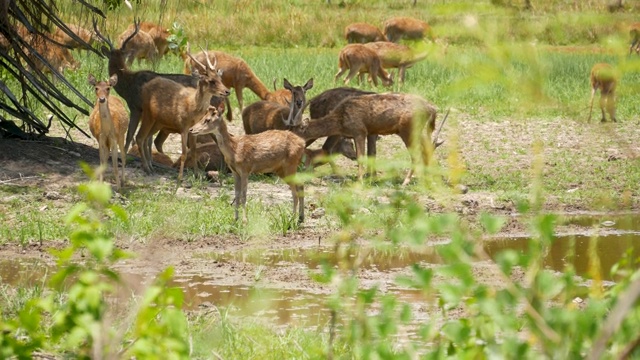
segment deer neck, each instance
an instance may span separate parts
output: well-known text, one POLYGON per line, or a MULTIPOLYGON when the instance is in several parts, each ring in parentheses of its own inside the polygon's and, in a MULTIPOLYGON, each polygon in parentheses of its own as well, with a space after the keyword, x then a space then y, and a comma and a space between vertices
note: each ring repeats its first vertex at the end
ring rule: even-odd
POLYGON ((197 90, 195 96, 195 107, 194 112, 200 113, 204 114, 207 110, 214 92, 209 91, 205 85, 200 82, 197 90))
POLYGON ((342 131, 342 126, 340 117, 331 113, 323 117, 311 120, 303 128, 297 128, 294 132, 301 136, 306 140, 316 139, 327 136, 341 135, 342 131))
POLYGON ((246 87, 255 93, 260 99, 265 100, 270 92, 268 89, 254 73, 249 69, 249 75, 247 85, 246 87))
POLYGON ((108 100, 103 103, 102 103, 98 101, 97 104, 98 110, 100 117, 101 127, 103 132, 109 130, 106 128, 112 128, 112 119, 111 114, 109 109, 108 100))
POLYGON ((223 119, 220 119, 220 126, 213 130, 213 134, 215 138, 220 151, 225 159, 225 162, 233 169, 235 169, 235 153, 237 145, 236 141, 229 133, 226 124, 223 119))

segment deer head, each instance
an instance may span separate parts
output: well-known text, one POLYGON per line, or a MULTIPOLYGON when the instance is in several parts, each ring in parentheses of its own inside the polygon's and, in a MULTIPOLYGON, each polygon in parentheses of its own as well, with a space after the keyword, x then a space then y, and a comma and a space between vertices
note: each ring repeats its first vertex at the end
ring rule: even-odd
POLYGON ((302 115, 308 104, 306 100, 306 92, 313 87, 313 78, 309 79, 304 86, 295 86, 291 85, 289 81, 285 77, 284 82, 284 88, 290 91, 292 95, 292 100, 289 104, 290 110, 288 118, 283 120, 286 126, 294 126, 300 124, 302 120, 302 115))
POLYGON ((220 115, 221 113, 220 109, 210 105, 207 112, 200 121, 190 128, 189 133, 194 136, 198 135, 202 135, 217 132, 219 132, 219 128, 221 125, 222 119, 220 115))

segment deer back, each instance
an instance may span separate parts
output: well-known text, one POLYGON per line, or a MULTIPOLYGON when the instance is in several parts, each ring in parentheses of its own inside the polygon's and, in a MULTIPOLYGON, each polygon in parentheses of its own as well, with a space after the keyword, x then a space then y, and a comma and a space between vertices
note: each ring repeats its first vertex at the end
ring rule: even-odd
POLYGON ((283 130, 288 129, 284 122, 289 116, 290 108, 288 107, 274 102, 262 100, 254 103, 244 108, 242 112, 242 117, 244 129, 246 134, 255 134, 274 129, 279 129, 283 130))
POLYGON ((366 23, 354 23, 349 25, 345 29, 345 39, 350 43, 366 43, 374 41, 386 41, 386 37, 382 33, 376 26, 366 23))
POLYGON ((287 130, 269 130, 261 133, 241 136, 237 139, 235 158, 236 167, 244 170, 249 173, 268 173, 272 172, 280 174, 282 169, 291 167, 292 164, 298 165, 302 158, 306 144, 302 138, 287 130))
POLYGON ((426 37, 432 38, 431 30, 427 23, 421 20, 409 17, 394 17, 384 22, 384 34, 389 41, 396 42, 402 39, 420 39, 426 37))
POLYGON ((310 115, 312 119, 320 118, 326 115, 335 108, 338 104, 346 99, 351 97, 369 94, 374 94, 374 92, 366 91, 354 88, 346 87, 340 87, 338 88, 330 89, 316 96, 309 101, 310 105, 309 104, 310 115))

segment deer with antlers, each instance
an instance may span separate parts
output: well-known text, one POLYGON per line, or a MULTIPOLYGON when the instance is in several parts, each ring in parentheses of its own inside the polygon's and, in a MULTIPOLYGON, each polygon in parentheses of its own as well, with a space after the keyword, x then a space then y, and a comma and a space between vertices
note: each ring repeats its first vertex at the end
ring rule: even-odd
MULTIPOLYGON (((217 59, 219 69, 223 70, 222 80, 225 86, 230 89, 234 89, 240 111, 243 112, 243 89, 248 88, 253 92, 262 100, 278 102, 280 96, 274 92, 270 92, 264 84, 255 74, 249 66, 244 60, 221 51, 210 51, 204 50, 192 57, 186 56, 190 52, 187 50, 183 56, 187 59, 185 61, 184 72, 187 74, 191 73, 192 69, 198 69, 198 63, 203 63, 205 58, 208 57, 217 59)), ((226 98, 227 112, 227 118, 230 122, 233 117, 229 100, 226 98)), ((285 103, 281 105, 289 105, 285 103)))
POLYGON ((364 43, 380 41, 385 41, 387 40, 383 33, 375 26, 367 23, 352 23, 345 27, 344 34, 345 38, 348 43, 364 43))
POLYGON ((238 220, 240 205, 243 209, 243 221, 247 223, 246 202, 249 175, 253 173, 275 173, 287 183, 291 189, 293 200, 293 213, 298 212, 298 222, 304 222, 304 186, 296 184, 294 178, 305 149, 305 144, 304 140, 290 131, 276 130, 269 130, 258 134, 233 136, 228 131, 226 124, 221 118, 214 107, 210 107, 208 113, 201 122, 192 127, 190 131, 192 135, 201 135, 207 133, 213 133, 226 162, 234 175, 235 193, 235 219, 238 220))
MULTIPOLYGON (((199 78, 196 88, 185 87, 172 80, 158 77, 145 84, 142 89, 142 107, 141 125, 136 136, 136 142, 140 146, 144 170, 148 173, 152 173, 150 137, 160 130, 171 133, 179 133, 181 137, 182 148, 181 163, 177 182, 181 183, 187 152, 189 129, 205 115, 210 105, 212 96, 216 95, 225 97, 229 95, 229 90, 220 82, 221 70, 217 70, 207 57, 208 66, 200 65, 204 69, 202 75, 198 70, 193 74, 199 78)), ((195 140, 193 138, 189 147, 195 151, 195 140)), ((196 153, 193 158, 197 158, 196 153)))
POLYGON ((410 40, 422 39, 427 38, 433 41, 433 35, 430 26, 425 22, 421 20, 409 17, 394 17, 384 21, 384 35, 388 41, 396 43, 403 39, 410 40))
POLYGON ((368 48, 363 44, 348 44, 340 51, 339 58, 339 70, 334 79, 336 81, 348 70, 350 71, 344 80, 344 84, 348 84, 351 79, 357 75, 359 76, 359 80, 361 83, 365 73, 368 72, 375 87, 378 83, 377 78, 380 77, 384 86, 391 86, 393 81, 388 72, 385 71, 380 58, 374 50, 368 48))
MULTIPOLYGON (((99 145, 100 163, 102 167, 106 168, 110 151, 111 153, 112 163, 117 189, 120 189, 125 180, 126 151, 124 151, 125 139, 125 133, 127 129, 129 120, 129 116, 122 102, 119 98, 110 95, 111 88, 117 83, 118 79, 117 75, 113 75, 106 81, 98 81, 91 73, 88 77, 88 81, 94 88, 96 96, 96 103, 90 115, 89 122, 90 131, 97 140, 99 145), (122 168, 122 178, 118 173, 118 146, 120 149, 122 168)), ((99 171, 99 180, 103 182, 103 171, 99 171)))
MULTIPOLYGON (((364 155, 365 140, 372 135, 385 135, 396 134, 400 136, 411 155, 414 165, 417 159, 410 146, 417 141, 421 148, 421 152, 424 164, 428 165, 434 149, 438 145, 429 140, 434 129, 437 111, 435 106, 419 96, 407 94, 393 93, 355 96, 344 100, 332 111, 328 115, 309 121, 291 130, 307 140, 315 139, 326 136, 338 135, 354 139, 356 146, 356 155, 360 161, 364 155), (423 134, 423 130, 426 125, 428 134, 423 134)), ((414 171, 412 166, 402 185, 407 185, 410 181, 414 171)), ((358 163, 358 175, 361 180, 364 174, 362 162, 358 163)))
MULTIPOLYGON (((95 20, 93 25, 95 34, 109 47, 101 46, 101 53, 108 58, 108 70, 110 75, 117 74, 119 80, 114 89, 126 102, 130 112, 130 119, 126 137, 125 150, 129 149, 139 125, 142 109, 142 87, 148 82, 158 77, 169 79, 181 84, 182 86, 195 88, 198 82, 197 78, 193 76, 181 74, 164 74, 146 70, 136 71, 131 71, 126 64, 126 48, 127 44, 134 36, 135 32, 131 34, 129 38, 124 39, 120 48, 115 48, 109 39, 101 34, 97 27, 97 23, 95 20)), ((154 143, 158 151, 162 152, 162 144, 168 135, 161 132, 154 143)), ((134 21, 134 28, 139 30, 140 26, 140 21, 134 21)), ((216 105, 216 95, 211 100, 212 105, 216 105)))
POLYGON ((618 76, 616 71, 610 64, 604 63, 599 63, 594 65, 590 73, 590 83, 592 89, 590 103, 590 109, 588 121, 592 120, 591 119, 594 99, 596 91, 600 90, 600 107, 602 114, 601 122, 606 122, 605 107, 612 121, 617 122, 615 111, 616 113, 615 102, 615 92, 618 76))

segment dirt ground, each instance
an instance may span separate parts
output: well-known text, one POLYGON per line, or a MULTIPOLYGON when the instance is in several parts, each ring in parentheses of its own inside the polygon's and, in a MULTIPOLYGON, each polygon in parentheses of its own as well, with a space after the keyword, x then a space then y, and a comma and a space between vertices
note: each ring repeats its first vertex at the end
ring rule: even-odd
MULTIPOLYGON (((330 234, 322 227, 322 212, 313 212, 317 199, 326 193, 326 182, 333 180, 328 177, 315 180, 306 186, 307 200, 307 221, 301 229, 286 236, 277 236, 267 241, 244 241, 235 235, 213 236, 189 242, 172 239, 159 239, 148 244, 129 239, 117 239, 118 246, 137 253, 138 257, 120 265, 124 272, 151 276, 170 265, 175 267, 177 277, 195 274, 202 276, 211 275, 210 284, 256 285, 256 274, 260 273, 259 284, 278 289, 294 289, 317 293, 328 293, 331 289, 312 280, 306 267, 295 263, 285 266, 264 267, 237 257, 223 261, 215 260, 216 256, 247 251, 280 251, 288 249, 311 250, 331 247, 330 234)), ((578 147, 592 152, 594 158, 604 161, 611 156, 634 157, 640 150, 632 140, 638 133, 638 127, 631 124, 612 130, 619 139, 615 148, 592 132, 594 124, 576 128, 575 123, 561 119, 537 120, 530 126, 521 121, 478 122, 460 113, 454 122, 443 130, 441 137, 457 144, 460 148, 466 163, 495 168, 498 173, 501 166, 515 166, 527 172, 533 159, 529 151, 537 135, 541 135, 547 142, 557 144, 544 150, 552 152, 559 147, 578 147), (494 152, 512 153, 508 158, 494 159, 489 155, 494 152)), ((78 165, 80 159, 96 167, 99 163, 96 141, 78 134, 72 143, 55 134, 47 138, 31 140, 0 138, 0 183, 40 188, 44 196, 55 196, 61 189, 75 186, 86 179, 78 165)), ((518 218, 514 204, 473 184, 469 184, 469 193, 454 195, 446 205, 427 196, 423 199, 432 212, 456 212, 472 226, 477 226, 476 217, 482 212, 505 215, 508 220, 499 237, 527 236, 528 230, 518 218)), ((34 243, 25 248, 15 244, 0 245, 0 259, 24 258, 51 261, 51 257, 44 247, 34 243)), ((372 268, 361 270, 360 277, 364 285, 378 284, 382 290, 395 287, 394 280, 397 275, 411 271, 407 267, 386 271, 379 271, 372 268)), ((250 182, 249 196, 270 197, 270 201, 289 203, 291 194, 285 185, 250 182)), ((490 260, 476 262, 474 270, 480 278, 495 286, 505 282, 490 260)), ((142 172, 139 159, 127 162, 127 185, 132 187, 150 183, 149 177, 142 172)), ((406 152, 399 138, 388 136, 379 141, 378 162, 398 151, 406 152)), ((569 207, 550 198, 545 206, 548 210, 572 214, 589 212, 588 204, 569 207)), ((164 148, 174 160, 179 157, 179 138, 173 134, 164 148)), ((355 163, 342 158, 338 166, 353 175, 357 172, 355 163)), ((573 225, 557 228, 560 233, 588 232, 573 225)), ((175 171, 163 170, 154 177, 166 177, 170 182, 175 180, 175 171)), ((231 131, 239 134, 243 132, 237 122, 231 125, 231 131)), ((214 182, 210 186, 211 192, 226 191, 214 182)), ((445 162, 444 155, 439 153, 440 162, 445 162)), ((636 193, 631 204, 638 204, 636 193)), ((514 280, 518 281, 522 274, 516 274, 514 280)), ((181 189, 183 193, 188 195, 189 189, 181 189)), ((64 246, 62 241, 52 246, 64 246)), ((366 247, 366 238, 360 242, 366 247)))

